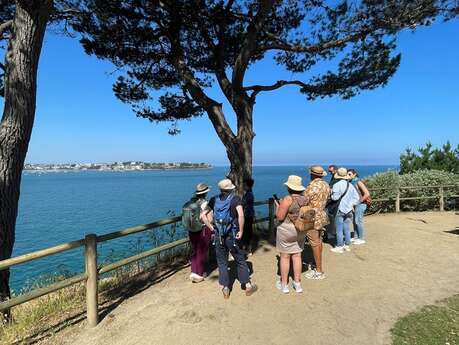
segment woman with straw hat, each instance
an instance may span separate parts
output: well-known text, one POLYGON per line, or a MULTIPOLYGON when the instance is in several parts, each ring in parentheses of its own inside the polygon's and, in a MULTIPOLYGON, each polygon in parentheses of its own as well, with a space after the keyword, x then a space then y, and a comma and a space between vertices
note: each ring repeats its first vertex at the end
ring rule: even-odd
POLYGON ((293 264, 294 280, 292 284, 293 289, 299 293, 303 291, 301 287, 302 258, 301 256, 304 246, 305 237, 304 233, 297 232, 294 223, 298 217, 300 208, 307 203, 303 194, 305 188, 302 183, 302 178, 292 174, 284 184, 287 187, 288 195, 278 202, 276 201, 277 206, 276 217, 282 223, 277 227, 276 246, 280 254, 280 270, 281 278, 276 285, 283 293, 289 293, 288 282, 288 276, 290 269, 290 258, 293 264))
POLYGON ((207 226, 204 223, 201 216, 206 209, 208 204, 206 198, 210 189, 205 183, 199 183, 192 198, 183 207, 182 216, 182 220, 186 229, 189 231, 189 237, 192 249, 191 260, 191 269, 190 280, 194 283, 198 283, 203 281, 205 272, 211 238, 211 229, 207 226))

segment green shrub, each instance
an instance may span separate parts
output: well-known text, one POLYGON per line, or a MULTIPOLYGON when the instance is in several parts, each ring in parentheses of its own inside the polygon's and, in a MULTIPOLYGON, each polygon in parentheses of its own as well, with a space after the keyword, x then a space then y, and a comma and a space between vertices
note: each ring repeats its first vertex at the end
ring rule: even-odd
POLYGON ((447 201, 452 200, 451 195, 459 195, 459 175, 443 171, 433 170, 420 170, 412 173, 400 175, 393 171, 375 174, 364 179, 364 182, 371 191, 371 196, 373 200, 382 199, 390 199, 387 201, 374 201, 369 209, 369 213, 378 212, 395 212, 395 201, 398 188, 400 188, 400 198, 419 197, 432 197, 431 199, 411 200, 402 200, 399 208, 403 211, 421 211, 439 209, 439 188, 430 188, 433 187, 451 185, 455 184, 457 186, 444 188, 444 195, 445 207, 449 206, 447 201), (423 187, 416 189, 404 189, 403 187, 423 187))

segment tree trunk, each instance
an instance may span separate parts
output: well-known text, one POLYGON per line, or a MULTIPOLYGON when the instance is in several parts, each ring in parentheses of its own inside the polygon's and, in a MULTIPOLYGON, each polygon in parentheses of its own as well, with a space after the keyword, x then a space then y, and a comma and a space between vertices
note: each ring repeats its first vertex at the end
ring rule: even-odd
POLYGON ((236 137, 231 146, 226 146, 227 150, 227 154, 230 162, 230 170, 229 177, 236 186, 238 195, 243 196, 243 184, 246 179, 252 178, 253 137, 254 139, 252 114, 253 112, 253 105, 245 94, 238 95, 233 109, 236 111, 238 132, 236 137))
MULTIPOLYGON (((14 19, 5 60, 5 76, 4 111, 0 126, 0 260, 11 258, 15 237, 15 229, 20 189, 21 176, 34 121, 36 102, 36 84, 38 63, 47 22, 53 5, 53 0, 17 0, 14 19)), ((2 270, 0 274, 0 300, 10 299, 9 276, 9 270, 2 270)), ((8 321, 9 317, 9 311, 3 315, 8 321)))
POLYGON ((232 145, 231 149, 227 148, 227 152, 228 158, 230 162, 230 172, 228 176, 231 180, 236 186, 236 190, 238 195, 243 196, 243 184, 244 180, 252 177, 252 148, 253 138, 246 138, 240 139, 238 138, 236 143, 232 145))

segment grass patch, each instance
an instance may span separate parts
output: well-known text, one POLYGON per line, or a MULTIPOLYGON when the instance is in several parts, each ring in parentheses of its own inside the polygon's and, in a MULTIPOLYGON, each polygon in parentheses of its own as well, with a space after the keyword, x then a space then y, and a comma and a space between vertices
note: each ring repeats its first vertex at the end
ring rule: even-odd
POLYGON ((459 293, 434 305, 429 305, 424 307, 418 311, 409 314, 399 319, 391 330, 393 345, 459 345, 459 293))

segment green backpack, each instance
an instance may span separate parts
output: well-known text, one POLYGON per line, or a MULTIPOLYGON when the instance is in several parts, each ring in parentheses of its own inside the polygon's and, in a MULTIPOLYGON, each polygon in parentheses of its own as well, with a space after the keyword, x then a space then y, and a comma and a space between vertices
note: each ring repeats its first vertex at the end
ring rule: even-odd
POLYGON ((205 201, 205 199, 192 199, 184 204, 182 210, 182 224, 185 230, 192 232, 198 232, 202 230, 202 223, 200 219, 201 210, 201 206, 205 201))

